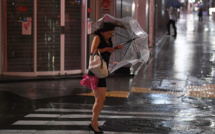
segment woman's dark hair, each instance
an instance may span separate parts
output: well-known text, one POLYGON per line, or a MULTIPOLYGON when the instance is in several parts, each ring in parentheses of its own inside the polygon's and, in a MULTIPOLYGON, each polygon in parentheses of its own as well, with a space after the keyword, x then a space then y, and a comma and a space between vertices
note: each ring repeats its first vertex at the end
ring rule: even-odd
POLYGON ((112 31, 117 27, 126 28, 121 24, 120 26, 116 21, 115 23, 111 22, 102 22, 100 26, 101 27, 92 33, 96 35, 97 35, 101 32, 112 31))

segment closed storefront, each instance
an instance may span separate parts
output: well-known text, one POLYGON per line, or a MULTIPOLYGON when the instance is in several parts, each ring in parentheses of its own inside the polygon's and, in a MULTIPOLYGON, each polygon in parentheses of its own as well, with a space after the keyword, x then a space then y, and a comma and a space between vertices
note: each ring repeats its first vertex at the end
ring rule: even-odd
POLYGON ((152 48, 155 41, 156 42, 165 34, 166 28, 166 9, 164 0, 159 1, 149 0, 35 0, 31 1, 27 0, 0 0, 1 7, 0 14, 0 48, 1 52, 0 57, 0 73, 4 75, 18 75, 29 76, 52 75, 78 74, 87 72, 87 67, 91 44, 93 36, 90 36, 90 25, 91 25, 105 14, 109 14, 118 18, 129 16, 137 19, 140 25, 149 35, 149 45, 150 43, 152 48))
POLYGON ((33 59, 34 53, 34 33, 31 31, 34 31, 34 26, 32 22, 34 21, 34 5, 33 1, 8 0, 7 0, 3 2, 5 6, 4 13, 5 11, 4 18, 5 37, 4 48, 4 71, 7 72, 33 72, 34 70, 34 63, 33 59))
POLYGON ((85 4, 87 0, 35 0, 31 1, 27 0, 26 1, 20 0, 1 0, 1 23, 1 38, 1 63, 2 65, 0 69, 3 74, 14 75, 24 75, 28 76, 47 75, 54 75, 75 74, 83 72, 83 66, 82 59, 87 58, 81 55, 85 52, 81 50, 84 46, 83 41, 85 37, 82 37, 85 30, 83 30, 85 23, 81 23, 85 21, 85 17, 82 12, 85 11, 84 3, 85 4))

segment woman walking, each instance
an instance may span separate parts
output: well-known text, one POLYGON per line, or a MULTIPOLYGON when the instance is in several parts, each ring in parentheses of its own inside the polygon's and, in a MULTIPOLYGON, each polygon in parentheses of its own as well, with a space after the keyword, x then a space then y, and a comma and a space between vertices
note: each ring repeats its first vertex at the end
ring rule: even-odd
MULTIPOLYGON (((91 50, 91 54, 96 53, 99 51, 101 54, 102 58, 106 61, 107 65, 108 66, 111 53, 113 53, 115 49, 122 49, 122 45, 117 45, 117 46, 113 48, 112 39, 111 41, 112 34, 114 31, 115 27, 123 27, 114 23, 108 22, 103 22, 98 30, 97 30, 93 33, 95 36, 92 43, 91 50)), ((100 78, 102 79, 98 79, 98 81, 97 88, 94 90, 93 91, 95 99, 95 102, 92 110, 93 112, 91 123, 89 125, 89 129, 94 131, 95 134, 102 134, 103 132, 98 122, 98 119, 102 109, 105 101, 106 89, 106 78, 100 78)), ((88 73, 88 76, 95 76, 90 70, 88 73)))

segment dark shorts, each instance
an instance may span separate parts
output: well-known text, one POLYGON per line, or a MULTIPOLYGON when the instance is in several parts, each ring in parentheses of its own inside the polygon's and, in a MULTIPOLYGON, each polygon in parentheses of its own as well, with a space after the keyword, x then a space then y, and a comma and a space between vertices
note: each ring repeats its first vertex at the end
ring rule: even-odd
MULTIPOLYGON (((106 87, 106 78, 100 78, 98 79, 99 81, 97 87, 106 87)), ((91 76, 96 76, 90 71, 88 71, 88 75, 91 76)))

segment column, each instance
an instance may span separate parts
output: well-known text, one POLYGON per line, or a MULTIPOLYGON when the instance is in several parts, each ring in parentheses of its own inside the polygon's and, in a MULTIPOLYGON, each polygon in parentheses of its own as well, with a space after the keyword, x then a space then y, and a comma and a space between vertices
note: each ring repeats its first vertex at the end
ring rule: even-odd
POLYGON ((150 9, 149 24, 149 47, 154 47, 154 0, 150 0, 150 9))

